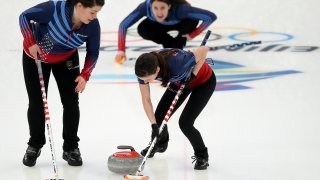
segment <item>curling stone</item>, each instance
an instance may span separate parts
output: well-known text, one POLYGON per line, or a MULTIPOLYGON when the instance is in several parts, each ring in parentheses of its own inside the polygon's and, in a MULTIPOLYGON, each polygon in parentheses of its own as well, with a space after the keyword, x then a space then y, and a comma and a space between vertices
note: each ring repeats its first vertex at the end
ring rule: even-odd
POLYGON ((135 173, 138 169, 144 157, 142 156, 134 150, 135 149, 131 146, 122 145, 117 147, 118 149, 127 150, 131 150, 129 151, 123 151, 117 152, 108 157, 108 169, 113 172, 115 173, 122 174, 131 174, 135 173))

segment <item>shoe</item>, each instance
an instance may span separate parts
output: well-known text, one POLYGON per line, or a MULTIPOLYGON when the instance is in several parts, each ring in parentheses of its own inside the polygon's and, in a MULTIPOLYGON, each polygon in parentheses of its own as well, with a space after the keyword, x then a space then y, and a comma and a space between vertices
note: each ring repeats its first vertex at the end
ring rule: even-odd
POLYGON ((81 166, 83 164, 80 151, 79 148, 76 148, 76 149, 68 151, 64 151, 63 154, 63 159, 67 161, 70 166, 81 166))
POLYGON ((195 163, 194 169, 199 170, 203 170, 207 169, 208 165, 209 167, 208 159, 203 158, 195 156, 190 157, 193 159, 194 159, 192 163, 196 162, 195 163))
MULTIPOLYGON (((165 152, 168 146, 168 144, 169 138, 167 141, 163 142, 157 142, 156 144, 150 153, 148 157, 148 158, 152 158, 156 152, 161 153, 165 152)), ((144 149, 141 151, 141 155, 144 156, 146 155, 150 147, 150 145, 148 146, 144 149)), ((151 142, 150 143, 151 145, 151 142)))
POLYGON ((23 158, 23 164, 30 167, 34 166, 36 163, 37 158, 40 156, 41 152, 41 148, 38 149, 31 146, 28 146, 28 147, 25 154, 23 158))

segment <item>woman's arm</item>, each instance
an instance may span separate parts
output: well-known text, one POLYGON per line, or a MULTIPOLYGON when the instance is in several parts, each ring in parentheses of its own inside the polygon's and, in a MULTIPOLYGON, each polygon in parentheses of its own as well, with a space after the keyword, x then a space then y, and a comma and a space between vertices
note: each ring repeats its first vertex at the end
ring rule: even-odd
POLYGON ((20 27, 24 40, 24 42, 27 47, 28 48, 36 44, 35 40, 33 36, 30 20, 32 20, 38 23, 48 23, 53 15, 54 10, 54 6, 53 2, 49 1, 51 2, 44 2, 26 10, 20 14, 19 19, 19 23, 20 27))
POLYGON ((189 38, 194 38, 197 36, 211 25, 217 18, 217 16, 212 12, 207 10, 194 7, 192 7, 189 10, 188 14, 187 12, 187 18, 198 20, 202 21, 202 23, 192 32, 188 34, 191 37, 189 38))
POLYGON ((196 76, 199 71, 204 63, 208 52, 209 50, 210 49, 206 46, 201 46, 198 48, 193 50, 193 54, 195 55, 196 63, 196 64, 193 70, 193 74, 196 76))
POLYGON ((127 29, 137 22, 138 21, 144 16, 146 15, 146 10, 145 3, 142 3, 133 11, 119 24, 118 35, 118 51, 115 57, 115 61, 119 64, 126 60, 126 53, 125 55, 126 47, 126 39, 127 29))
POLYGON ((118 51, 122 51, 125 52, 125 42, 127 30, 130 27, 138 21, 144 16, 146 16, 146 7, 145 3, 142 3, 134 10, 119 24, 118 35, 118 51))
POLYGON ((101 29, 98 19, 93 20, 95 21, 90 22, 89 26, 90 28, 90 35, 86 40, 86 53, 84 65, 82 70, 81 71, 80 75, 87 81, 88 81, 95 66, 97 62, 99 56, 101 29))
POLYGON ((148 118, 151 123, 152 124, 156 124, 156 121, 153 109, 153 107, 150 96, 150 88, 149 84, 139 84, 139 86, 141 94, 142 101, 145 112, 148 118))

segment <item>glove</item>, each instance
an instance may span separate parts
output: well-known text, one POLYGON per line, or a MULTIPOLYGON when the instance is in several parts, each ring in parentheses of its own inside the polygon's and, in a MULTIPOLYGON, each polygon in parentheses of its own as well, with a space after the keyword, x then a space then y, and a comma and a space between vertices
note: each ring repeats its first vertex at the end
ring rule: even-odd
POLYGON ((151 125, 152 129, 152 136, 151 134, 152 141, 156 136, 158 140, 159 138, 159 128, 157 124, 153 124, 151 125))

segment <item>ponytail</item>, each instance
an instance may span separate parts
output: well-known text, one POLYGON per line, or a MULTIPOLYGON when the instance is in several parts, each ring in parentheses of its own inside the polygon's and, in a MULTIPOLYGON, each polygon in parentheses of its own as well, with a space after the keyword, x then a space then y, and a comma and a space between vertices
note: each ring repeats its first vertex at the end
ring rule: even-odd
POLYGON ((157 57, 158 63, 159 68, 160 66, 160 70, 158 75, 162 78, 162 82, 161 86, 166 87, 169 81, 169 75, 166 60, 165 62, 166 56, 165 56, 160 53, 156 52, 152 52, 150 53, 157 57))

